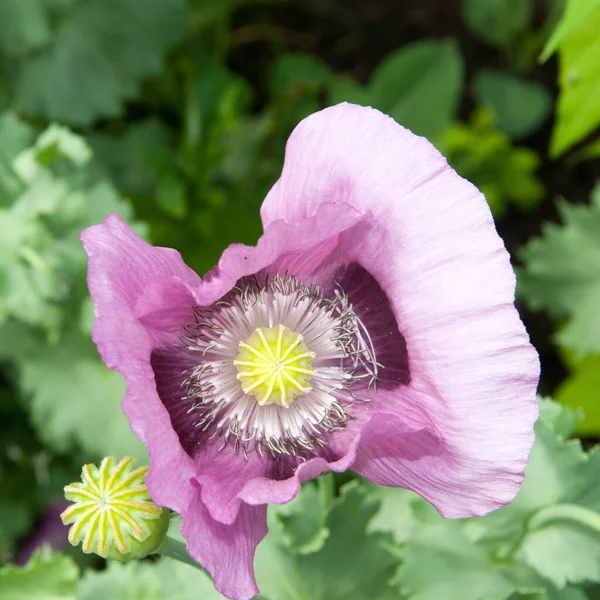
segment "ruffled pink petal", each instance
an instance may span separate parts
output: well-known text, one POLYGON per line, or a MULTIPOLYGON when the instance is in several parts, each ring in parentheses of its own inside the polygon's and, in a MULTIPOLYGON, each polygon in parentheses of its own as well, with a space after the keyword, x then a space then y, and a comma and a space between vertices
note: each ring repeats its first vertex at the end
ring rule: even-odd
POLYGON ((312 458, 299 464, 288 457, 281 457, 279 461, 261 458, 255 453, 249 453, 247 460, 230 452, 219 452, 216 445, 210 446, 196 456, 196 466, 197 474, 195 480, 200 485, 203 502, 213 518, 223 523, 230 524, 234 522, 243 503, 254 505, 261 505, 271 503, 281 504, 289 502, 297 495, 301 483, 327 472, 345 472, 355 460, 363 420, 359 414, 357 419, 331 439, 328 448, 329 456, 312 458))
POLYGON ((329 470, 344 471, 354 461, 359 432, 358 420, 331 441, 328 458, 313 458, 297 468, 282 469, 281 464, 253 456, 247 461, 231 452, 218 453, 218 445, 209 445, 196 455, 184 451, 173 425, 174 415, 169 416, 157 393, 156 382, 161 381, 168 393, 180 394, 180 382, 173 375, 182 373, 177 357, 168 353, 185 325, 193 323, 193 306, 209 304, 226 294, 241 277, 264 270, 305 276, 316 271, 327 273, 338 266, 348 247, 364 234, 369 215, 347 206, 324 204, 313 218, 298 223, 274 222, 254 248, 235 244, 226 250, 217 268, 202 281, 184 265, 178 253, 149 245, 140 239, 114 214, 104 224, 88 229, 82 237, 90 258, 89 285, 96 308, 94 338, 107 364, 123 373, 129 385, 123 406, 134 432, 145 442, 152 460, 147 483, 155 501, 181 513, 190 507, 190 480, 200 485, 203 504, 215 519, 226 525, 234 524, 243 502, 254 505, 289 502, 297 493, 300 482, 329 470))
POLYGON ((155 317, 151 327, 143 325, 139 322, 140 310, 150 297, 154 316, 171 312, 179 314, 186 313, 191 320, 194 295, 200 288, 200 278, 184 264, 179 254, 175 250, 153 247, 134 234, 117 214, 108 216, 102 224, 88 228, 80 235, 89 257, 88 283, 95 308, 93 338, 104 361, 108 367, 123 374, 128 386, 122 406, 133 432, 144 442, 150 454, 151 467, 147 479, 148 487, 155 502, 179 512, 187 508, 190 501, 189 480, 194 474, 193 463, 181 447, 166 410, 157 395, 149 356, 153 348, 164 343, 166 337, 173 343, 176 339, 174 332, 169 331, 173 323, 164 323, 167 329, 161 330, 161 318, 155 317))
POLYGON ((227 526, 214 520, 202 502, 198 486, 194 486, 195 494, 188 510, 182 513, 182 535, 187 541, 187 549, 190 555, 207 569, 211 573, 216 589, 225 596, 238 600, 250 600, 258 593, 253 566, 254 555, 258 544, 267 533, 266 516, 267 506, 242 506, 238 512, 235 521, 227 526))
POLYGON ((472 184, 459 177, 426 139, 417 137, 376 110, 349 105, 339 105, 308 117, 298 126, 288 141, 283 174, 264 202, 261 213, 266 230, 280 218, 299 223, 313 216, 323 203, 345 203, 371 215, 370 230, 353 257, 374 276, 387 295, 408 349, 410 384, 391 390, 380 390, 371 405, 373 411, 387 411, 386 418, 373 418, 365 428, 354 469, 376 482, 413 489, 432 502, 445 517, 461 517, 485 513, 511 500, 518 490, 533 439, 533 426, 538 410, 535 394, 540 365, 513 303, 515 282, 507 251, 497 233, 485 199, 472 184))
MULTIPOLYGON (((363 236, 368 227, 370 215, 351 207, 324 203, 311 218, 295 223, 276 221, 269 225, 255 247, 233 245, 226 249, 216 269, 204 279, 201 294, 201 304, 209 304, 222 297, 241 277, 262 271, 286 273, 315 279, 315 273, 322 273, 325 278, 346 259, 347 248, 363 236)), ((358 419, 342 432, 333 437, 328 447, 330 458, 316 457, 296 467, 296 460, 290 468, 283 467, 284 459, 275 464, 271 459, 263 459, 252 453, 246 460, 230 451, 218 452, 218 445, 209 445, 195 456, 195 479, 201 486, 203 503, 216 520, 228 524, 234 521, 242 503, 257 505, 268 503, 285 503, 295 498, 301 482, 328 471, 345 471, 354 460, 360 429, 358 419)))

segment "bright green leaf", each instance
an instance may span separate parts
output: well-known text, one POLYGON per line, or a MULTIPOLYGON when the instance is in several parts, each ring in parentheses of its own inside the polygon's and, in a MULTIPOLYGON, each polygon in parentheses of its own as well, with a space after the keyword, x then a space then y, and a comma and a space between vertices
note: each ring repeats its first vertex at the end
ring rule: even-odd
POLYGON ((581 409, 585 417, 578 425, 576 433, 581 436, 600 436, 600 355, 593 355, 587 357, 576 366, 568 378, 562 382, 554 395, 556 400, 566 406, 576 409, 581 409))
POLYGON ((594 0, 585 0, 596 5, 569 35, 562 40, 559 48, 560 62, 559 82, 560 88, 557 110, 557 118, 551 142, 551 155, 555 157, 560 155, 597 128, 600 123, 600 63, 600 3, 594 0))
POLYGON ((557 206, 565 224, 559 225, 549 223, 544 226, 541 237, 532 239, 521 251, 520 255, 526 266, 519 271, 519 294, 533 310, 544 309, 557 318, 567 318, 567 322, 557 336, 559 343, 572 350, 579 356, 600 352, 600 270, 600 187, 596 187, 590 206, 572 205, 562 202, 557 206))
POLYGON ((54 554, 46 548, 35 553, 24 567, 8 565, 0 569, 0 600, 75 600, 75 591, 79 576, 79 570, 71 558, 58 554, 54 554))
POLYGON ((477 74, 473 84, 475 97, 479 103, 487 107, 493 112, 497 125, 511 137, 517 139, 528 136, 540 127, 549 114, 552 104, 551 96, 545 88, 539 84, 524 79, 506 72, 484 69, 477 74))
POLYGON ((555 28, 545 46, 541 55, 540 60, 545 61, 559 48, 563 41, 583 25, 586 21, 600 6, 600 0, 567 0, 567 2, 563 16, 555 28))
POLYGON ((473 33, 492 45, 501 48, 506 48, 522 33, 529 27, 533 13, 533 4, 531 0, 463 0, 463 13, 466 23, 473 33))
POLYGON ((399 123, 417 134, 432 138, 442 133, 448 126, 454 117, 462 91, 464 67, 459 49, 454 42, 426 40, 407 45, 385 58, 375 71, 368 86, 369 100, 371 105, 390 115, 399 123))
POLYGON ((600 157, 600 138, 581 149, 581 151, 577 153, 578 158, 585 159, 591 159, 600 157))

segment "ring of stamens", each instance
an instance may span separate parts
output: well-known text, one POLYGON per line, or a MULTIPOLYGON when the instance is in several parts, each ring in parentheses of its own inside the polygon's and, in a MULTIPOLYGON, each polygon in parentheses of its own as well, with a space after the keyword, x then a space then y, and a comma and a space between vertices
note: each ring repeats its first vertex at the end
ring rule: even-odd
POLYGON ((276 327, 264 328, 259 327, 245 340, 239 342, 240 351, 233 363, 238 371, 237 377, 241 382, 244 393, 254 396, 261 407, 275 403, 288 408, 297 397, 311 392, 310 379, 318 373, 312 369, 312 361, 316 356, 304 343, 303 336, 290 330, 282 323, 276 327))
POLYGON ((319 448, 327 445, 327 435, 343 428, 352 417, 349 411, 357 401, 369 401, 363 397, 357 397, 352 388, 367 389, 376 383, 381 365, 377 362, 372 341, 365 326, 354 312, 347 296, 340 287, 326 297, 321 288, 304 284, 298 278, 275 276, 263 279, 254 277, 243 280, 227 295, 209 307, 194 307, 195 323, 186 327, 180 348, 187 352, 192 366, 182 372, 185 395, 181 399, 190 405, 187 411, 198 433, 210 440, 218 436, 222 441, 219 452, 232 443, 234 453, 241 452, 246 459, 251 448, 262 457, 265 450, 275 458, 292 454, 302 460, 319 452, 319 448))

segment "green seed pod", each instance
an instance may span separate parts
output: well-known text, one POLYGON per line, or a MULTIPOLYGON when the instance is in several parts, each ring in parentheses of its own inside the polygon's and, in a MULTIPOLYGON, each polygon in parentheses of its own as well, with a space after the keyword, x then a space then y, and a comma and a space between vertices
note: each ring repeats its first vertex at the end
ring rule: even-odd
POLYGON ((149 495, 144 479, 149 466, 133 469, 134 459, 125 456, 118 464, 114 457, 105 457, 99 468, 92 464, 83 465, 81 481, 65 486, 65 497, 75 503, 60 514, 64 525, 72 525, 69 532, 69 541, 73 546, 82 543, 83 553, 95 553, 105 558, 124 561, 138 559, 160 551, 165 542, 169 521, 169 511, 154 504, 149 495))

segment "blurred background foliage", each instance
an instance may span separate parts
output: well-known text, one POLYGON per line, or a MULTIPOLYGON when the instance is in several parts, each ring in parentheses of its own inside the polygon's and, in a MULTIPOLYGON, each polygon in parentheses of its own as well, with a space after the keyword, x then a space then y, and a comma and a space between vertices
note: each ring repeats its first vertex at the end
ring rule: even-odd
POLYGON ((61 547, 65 534, 57 524, 62 485, 77 478, 81 463, 110 454, 147 458, 118 407, 124 391, 122 378, 104 367, 90 338, 93 313, 85 281, 86 261, 77 235, 115 210, 152 243, 177 248, 200 274, 209 270, 230 242, 255 243, 261 231, 258 207, 281 171, 286 138, 300 119, 322 107, 344 101, 377 107, 437 146, 460 174, 474 182, 485 194, 517 268, 519 308, 542 359, 541 394, 551 395, 566 408, 545 401, 527 482, 515 503, 485 518, 444 522, 422 501, 399 490, 378 489, 347 477, 306 485, 294 504, 272 511, 272 532, 259 551, 257 566, 264 599, 390 598, 484 600, 516 597, 578 600, 600 598, 600 507, 598 455, 567 439, 575 432, 590 448, 600 438, 600 187, 596 186, 600 153, 600 0, 377 0, 0 0, 0 565, 0 600, 75 598, 220 598, 202 573, 161 560, 94 571, 100 564, 70 549, 65 556, 40 552, 23 570, 8 563, 25 563, 41 539, 61 547), (268 570, 288 573, 283 580, 268 570))

